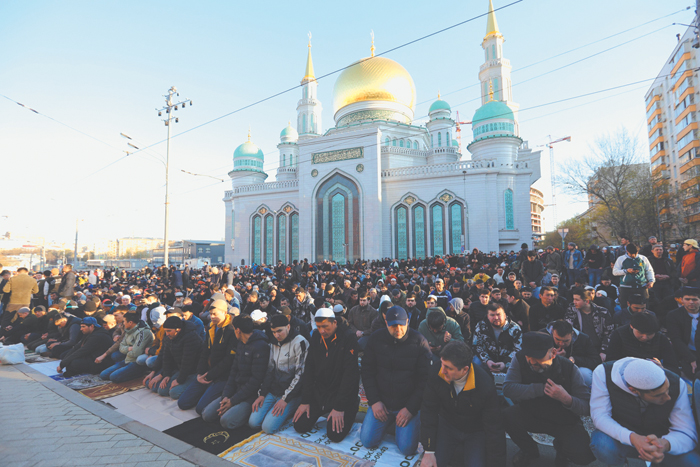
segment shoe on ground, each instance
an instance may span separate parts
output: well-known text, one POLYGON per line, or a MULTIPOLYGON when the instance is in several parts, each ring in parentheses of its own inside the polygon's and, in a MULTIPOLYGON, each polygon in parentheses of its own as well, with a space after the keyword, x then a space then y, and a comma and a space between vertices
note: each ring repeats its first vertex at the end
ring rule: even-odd
POLYGON ((537 455, 533 455, 520 450, 515 455, 512 460, 513 466, 516 467, 524 467, 529 466, 532 461, 539 458, 539 452, 537 455))

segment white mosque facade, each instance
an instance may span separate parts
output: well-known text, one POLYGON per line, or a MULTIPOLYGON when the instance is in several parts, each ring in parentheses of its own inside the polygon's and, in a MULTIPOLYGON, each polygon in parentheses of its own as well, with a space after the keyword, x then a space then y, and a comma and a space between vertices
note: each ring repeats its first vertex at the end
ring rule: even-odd
POLYGON ((233 152, 232 189, 225 193, 226 219, 226 261, 236 265, 290 263, 295 259, 307 258, 312 262, 326 259, 342 263, 358 259, 413 258, 458 253, 476 248, 482 251, 518 250, 522 243, 532 244, 530 186, 540 178, 540 152, 530 149, 518 134, 517 107, 512 98, 509 61, 502 56, 504 38, 499 31, 491 4, 483 45, 485 60, 479 72, 482 105, 472 119, 473 140, 461 155, 455 136, 456 125, 449 104, 439 98, 430 106, 429 121, 424 125, 413 124, 417 93, 411 76, 402 66, 392 60, 372 54, 342 71, 334 86, 333 107, 335 126, 324 132, 321 127, 322 104, 318 99, 310 47, 297 110, 296 131, 290 124, 280 132, 279 165, 275 182, 266 182, 263 152, 249 139, 233 152))

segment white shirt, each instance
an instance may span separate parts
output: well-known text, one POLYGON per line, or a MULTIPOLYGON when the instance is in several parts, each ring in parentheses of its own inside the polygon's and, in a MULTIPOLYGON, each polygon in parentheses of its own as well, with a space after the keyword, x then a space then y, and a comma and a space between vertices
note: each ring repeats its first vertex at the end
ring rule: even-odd
MULTIPOLYGON (((596 428, 611 437, 626 445, 631 446, 630 437, 631 431, 621 425, 612 418, 612 405, 606 384, 606 374, 604 366, 601 364, 594 370, 592 384, 590 404, 590 411, 592 420, 596 428)), ((662 437, 670 443, 671 447, 669 454, 674 455, 681 455, 694 449, 697 442, 697 432, 692 410, 687 392, 687 386, 681 379, 680 386, 680 392, 669 418, 671 425, 669 433, 662 437)), ((624 383, 619 369, 622 364, 634 357, 626 357, 614 363, 612 371, 612 382, 629 394, 633 394, 624 383)))

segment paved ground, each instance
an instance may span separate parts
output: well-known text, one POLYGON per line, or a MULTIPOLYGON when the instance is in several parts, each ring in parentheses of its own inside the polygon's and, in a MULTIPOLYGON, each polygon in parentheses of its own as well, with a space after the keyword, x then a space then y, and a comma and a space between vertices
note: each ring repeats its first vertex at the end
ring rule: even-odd
POLYGON ((30 467, 93 466, 186 467, 198 465, 217 466, 231 466, 232 464, 125 417, 103 404, 93 401, 49 378, 36 372, 26 365, 0 366, 0 464, 4 467, 30 467))

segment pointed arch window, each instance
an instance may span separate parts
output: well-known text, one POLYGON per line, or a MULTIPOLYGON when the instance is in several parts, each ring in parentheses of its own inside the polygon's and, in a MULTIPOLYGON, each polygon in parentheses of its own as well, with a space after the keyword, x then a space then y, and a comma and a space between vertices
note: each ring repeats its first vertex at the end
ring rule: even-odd
POLYGON ((419 142, 415 141, 413 143, 413 149, 418 150, 418 143, 419 142))
POLYGON ((385 146, 390 146, 391 142, 390 138, 387 136, 385 140, 385 146))
POLYGON ((265 216, 265 263, 269 265, 274 262, 274 220, 272 215, 265 216))
POLYGON ((438 255, 444 255, 444 219, 443 206, 440 204, 434 204, 431 209, 431 217, 432 221, 431 226, 431 235, 433 251, 432 252, 433 256, 438 255))
POLYGON ((505 226, 506 230, 515 230, 514 221, 514 213, 513 196, 513 192, 511 189, 507 189, 504 194, 505 216, 505 226))
POLYGON ((396 209, 396 246, 397 244, 396 253, 396 257, 399 259, 406 259, 408 256, 408 240, 407 223, 408 211, 406 207, 401 206, 396 209))
POLYGON ((413 208, 413 232, 414 258, 424 258, 427 256, 426 237, 426 218, 425 207, 418 205, 413 208))
POLYGON ((302 114, 302 133, 306 133, 307 125, 307 118, 305 113, 303 116, 302 114))
POLYGON ((451 143, 450 134, 450 133, 448 130, 446 133, 446 146, 449 147, 451 143))
POLYGON ((315 114, 312 113, 310 116, 310 133, 316 133, 316 124, 317 126, 316 118, 315 114))
POLYGON ((287 256, 286 252, 287 252, 286 246, 287 242, 286 234, 287 228, 287 215, 280 215, 278 218, 277 243, 278 255, 277 260, 283 262, 283 264, 288 264, 287 256))
POLYGON ((497 57, 496 50, 496 46, 495 44, 490 47, 492 47, 492 51, 491 49, 493 59, 496 59, 497 57))
POLYGON ((256 215, 253 220, 253 227, 252 258, 253 264, 260 264, 262 251, 261 250, 262 246, 261 245, 262 241, 261 230, 261 217, 256 215))
POLYGON ((403 149, 404 145, 404 140, 399 140, 399 147, 402 147, 403 149))
POLYGON ((290 225, 291 229, 290 234, 290 262, 295 259, 299 259, 299 217, 298 213, 293 213, 290 217, 290 225))
POLYGON ((455 202, 450 205, 449 211, 450 221, 450 230, 451 252, 453 254, 461 254, 463 230, 463 207, 459 202, 455 202))
POLYGON ((397 141, 395 137, 392 142, 393 147, 394 146, 397 146, 397 141))
POLYGON ((434 147, 434 136, 435 135, 431 134, 431 148, 434 147))
POLYGON ((282 162, 281 166, 284 167, 286 166, 286 154, 282 154, 282 162))

